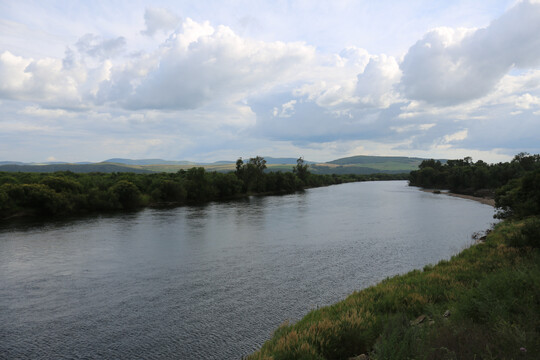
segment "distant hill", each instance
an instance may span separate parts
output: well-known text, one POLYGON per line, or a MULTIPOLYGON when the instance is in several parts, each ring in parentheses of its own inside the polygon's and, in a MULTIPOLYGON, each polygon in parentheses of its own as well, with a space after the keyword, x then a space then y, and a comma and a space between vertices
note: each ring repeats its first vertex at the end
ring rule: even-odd
POLYGON ((135 159, 137 160, 118 158, 114 158, 103 161, 103 163, 110 163, 130 165, 196 165, 198 164, 193 162, 187 161, 172 161, 160 159, 135 159))
MULTIPOLYGON (((297 163, 297 159, 299 158, 280 158, 264 157, 264 160, 265 158, 267 164, 284 165, 294 164, 295 166, 297 163)), ((308 164, 312 164, 317 163, 312 161, 304 160, 304 163, 308 164)))
POLYGON ((359 174, 388 173, 392 174, 399 173, 406 173, 417 169, 420 164, 424 159, 420 158, 404 157, 376 156, 361 156, 363 155, 343 158, 338 159, 324 163, 318 163, 311 166, 311 171, 320 174, 359 174))
POLYGON ((221 165, 236 164, 236 162, 234 161, 217 161, 210 164, 213 165, 221 165))
POLYGON ((394 169, 382 169, 369 167, 357 166, 325 166, 325 164, 316 164, 311 166, 310 164, 309 171, 315 174, 339 174, 337 175, 349 174, 364 175, 381 173, 388 174, 393 174, 408 173, 412 170, 394 169))
POLYGON ((0 161, 0 165, 23 165, 25 164, 21 162, 11 161, 0 161))
POLYGON ((123 172, 146 173, 154 173, 149 170, 133 168, 125 166, 110 164, 65 164, 33 165, 0 165, 0 172, 33 172, 44 173, 62 171, 70 171, 76 173, 103 172, 101 173, 123 172))
POLYGON ((408 157, 401 157, 379 156, 368 156, 361 155, 355 156, 342 158, 327 162, 327 163, 331 164, 344 165, 355 165, 359 164, 364 165, 380 163, 385 163, 392 162, 390 163, 411 164, 420 164, 424 159, 420 158, 408 157))
MULTIPOLYGON (((112 158, 99 163, 45 163, 41 164, 6 161, 0 162, 0 171, 31 172, 48 172, 61 171, 84 172, 133 172, 140 173, 175 172, 198 166, 204 167, 208 171, 228 172, 235 170, 235 161, 222 160, 211 163, 197 163, 189 161, 175 161, 159 159, 136 159, 112 158)), ((419 164, 425 159, 410 157, 368 156, 353 156, 338 159, 324 163, 319 163, 305 160, 311 172, 317 174, 340 174, 407 173, 418 168, 419 164)), ((291 171, 296 164, 297 158, 282 158, 264 157, 268 167, 267 171, 291 171)))

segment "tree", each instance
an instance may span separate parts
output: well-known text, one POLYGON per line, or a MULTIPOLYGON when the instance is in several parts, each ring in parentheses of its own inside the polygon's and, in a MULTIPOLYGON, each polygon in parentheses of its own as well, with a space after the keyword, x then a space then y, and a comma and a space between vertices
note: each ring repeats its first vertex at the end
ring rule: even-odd
POLYGON ((130 209, 135 208, 141 205, 142 203, 141 193, 140 192, 136 185, 129 181, 125 180, 120 180, 114 185, 110 188, 110 191, 113 196, 118 202, 120 206, 124 209, 130 209))
POLYGON ((162 180, 154 191, 153 193, 153 197, 158 200, 163 201, 174 202, 178 202, 183 201, 186 197, 186 191, 182 184, 182 183, 170 180, 162 180))
POLYGON ((237 178, 243 182, 245 182, 245 165, 241 157, 236 161, 236 169, 235 174, 237 178))
POLYGON ((257 156, 254 158, 250 158, 248 162, 246 163, 243 162, 242 158, 239 158, 236 163, 236 175, 239 179, 243 181, 243 191, 245 192, 254 191, 261 192, 265 191, 265 182, 264 171, 267 167, 266 166, 266 161, 263 157, 257 156))
POLYGON ((495 198, 498 211, 495 217, 502 218, 514 217, 517 218, 524 218, 528 216, 535 216, 540 215, 540 169, 527 173, 524 177, 512 180, 498 190, 495 198))
POLYGON ((428 160, 423 160, 419 166, 419 169, 423 169, 428 167, 430 168, 437 169, 437 170, 441 168, 442 165, 440 161, 438 160, 430 159, 428 160))
POLYGON ((531 154, 524 152, 522 152, 518 154, 513 158, 512 163, 516 164, 516 163, 520 165, 523 170, 527 171, 531 171, 533 170, 540 165, 540 155, 529 155, 531 154))
POLYGON ((293 167, 293 172, 305 185, 307 182, 307 178, 309 174, 308 167, 310 166, 307 164, 305 164, 303 157, 299 157, 297 160, 297 165, 293 167))
POLYGON ((48 176, 39 182, 45 185, 59 193, 62 192, 79 193, 83 190, 81 184, 73 180, 64 177, 54 176, 48 176))
POLYGON ((264 169, 268 168, 267 167, 266 165, 266 161, 263 157, 257 156, 254 158, 250 158, 249 160, 249 164, 253 165, 257 170, 259 173, 263 173, 264 169))
POLYGON ((190 169, 186 173, 186 177, 187 199, 191 201, 198 201, 196 202, 205 201, 211 199, 216 195, 217 191, 211 182, 208 174, 203 167, 195 167, 190 169))
POLYGON ((254 157, 256 158, 250 158, 250 159, 247 165, 248 181, 249 184, 248 189, 250 188, 258 192, 262 192, 265 191, 265 184, 264 171, 267 167, 266 166, 266 160, 259 156, 254 157))

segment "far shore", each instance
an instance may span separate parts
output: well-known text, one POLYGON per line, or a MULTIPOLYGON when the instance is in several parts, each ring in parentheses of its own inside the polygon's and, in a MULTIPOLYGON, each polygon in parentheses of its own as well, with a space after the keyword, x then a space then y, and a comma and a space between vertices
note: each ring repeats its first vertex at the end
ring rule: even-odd
POLYGON ((495 200, 491 198, 475 197, 475 196, 460 194, 450 192, 442 190, 434 189, 421 189, 421 191, 432 193, 437 193, 435 192, 440 191, 440 194, 467 199, 479 202, 483 204, 489 205, 494 207, 495 205, 495 200))

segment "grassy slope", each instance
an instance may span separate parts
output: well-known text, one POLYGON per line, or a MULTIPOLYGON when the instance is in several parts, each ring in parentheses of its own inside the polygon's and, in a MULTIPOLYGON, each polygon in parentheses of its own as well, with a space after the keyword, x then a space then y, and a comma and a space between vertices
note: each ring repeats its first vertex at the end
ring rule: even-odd
POLYGON ((313 172, 323 174, 335 172, 336 173, 357 173, 362 174, 378 172, 409 172, 417 169, 423 159, 418 158, 398 157, 363 156, 353 156, 339 159, 325 163, 314 164, 312 167, 313 172))
POLYGON ((540 359, 540 250, 531 248, 516 248, 505 245, 505 240, 518 231, 522 223, 502 222, 488 236, 486 242, 470 247, 448 261, 403 275, 387 279, 379 284, 353 294, 343 301, 331 306, 312 311, 294 325, 284 325, 277 330, 272 338, 264 344, 260 351, 250 356, 249 359, 345 359, 363 353, 369 353, 372 359, 540 359), (423 314, 428 316, 421 325, 413 326, 409 322, 423 314), (450 310, 450 317, 442 317, 446 310, 450 310))

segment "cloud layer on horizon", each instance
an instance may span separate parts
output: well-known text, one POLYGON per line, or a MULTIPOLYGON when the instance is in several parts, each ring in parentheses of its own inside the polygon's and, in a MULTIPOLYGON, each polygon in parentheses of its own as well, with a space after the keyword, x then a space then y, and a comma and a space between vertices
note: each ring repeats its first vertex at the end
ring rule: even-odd
POLYGON ((403 54, 372 54, 360 47, 348 46, 337 53, 327 53, 308 43, 295 41, 263 41, 238 34, 231 27, 196 21, 162 8, 146 8, 140 16, 144 23, 135 33, 99 34, 85 31, 72 43, 66 44, 63 57, 26 57, 0 47, 0 108, 4 115, 0 122, 0 157, 11 160, 41 160, 40 155, 69 161, 96 160, 115 156, 207 160, 259 154, 271 156, 303 156, 321 160, 357 154, 401 155, 446 158, 468 156, 498 161, 521 151, 540 152, 540 5, 538 1, 521 1, 483 28, 434 28, 426 33, 403 54), (38 136, 41 141, 32 143, 25 138, 38 136))

